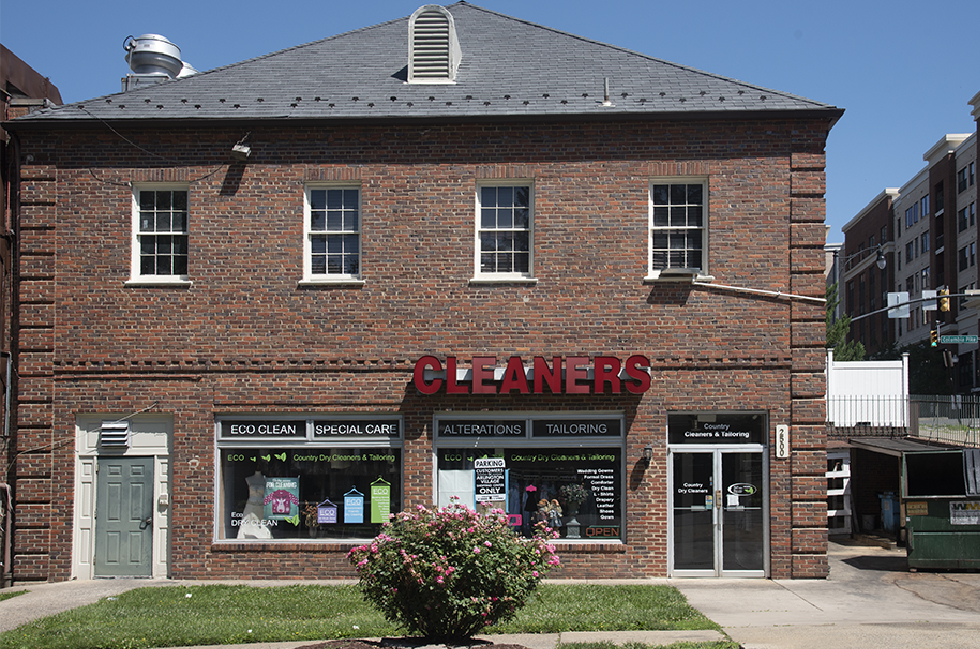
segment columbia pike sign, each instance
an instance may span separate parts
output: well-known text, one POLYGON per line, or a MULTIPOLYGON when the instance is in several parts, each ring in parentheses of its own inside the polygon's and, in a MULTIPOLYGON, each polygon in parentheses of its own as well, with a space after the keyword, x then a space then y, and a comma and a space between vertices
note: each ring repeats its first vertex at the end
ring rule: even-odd
POLYGON ((429 395, 438 393, 445 386, 446 394, 507 394, 515 391, 521 394, 543 394, 547 391, 556 394, 603 394, 608 386, 613 394, 620 394, 624 389, 631 394, 642 394, 650 388, 649 359, 640 355, 632 355, 623 363, 617 357, 598 356, 591 360, 588 356, 554 357, 549 360, 544 357, 535 357, 531 366, 526 366, 520 356, 511 356, 504 368, 498 368, 496 357, 474 357, 469 366, 459 364, 454 356, 447 357, 444 364, 435 356, 424 356, 415 363, 413 381, 419 392, 429 395))

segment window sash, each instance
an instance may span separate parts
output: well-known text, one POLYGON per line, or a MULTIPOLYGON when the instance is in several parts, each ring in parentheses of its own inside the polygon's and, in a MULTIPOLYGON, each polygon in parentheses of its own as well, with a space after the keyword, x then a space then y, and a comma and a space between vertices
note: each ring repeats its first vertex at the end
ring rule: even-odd
POLYGON ((359 279, 361 272, 361 193, 358 187, 315 187, 307 187, 304 226, 306 236, 304 265, 306 277, 310 279, 359 279))
POLYGON ((134 228, 135 232, 135 247, 133 276, 158 279, 167 278, 186 279, 188 275, 189 251, 189 223, 188 192, 187 188, 145 187, 136 189, 134 198, 135 208, 134 228))
POLYGON ((531 184, 511 182, 507 184, 482 184, 478 186, 477 200, 476 255, 476 277, 491 276, 505 278, 528 278, 533 276, 533 189, 531 184))
POLYGON ((667 179, 651 181, 649 200, 650 205, 649 256, 648 263, 650 276, 665 269, 688 268, 704 272, 706 264, 705 256, 707 223, 707 186, 704 180, 667 179))

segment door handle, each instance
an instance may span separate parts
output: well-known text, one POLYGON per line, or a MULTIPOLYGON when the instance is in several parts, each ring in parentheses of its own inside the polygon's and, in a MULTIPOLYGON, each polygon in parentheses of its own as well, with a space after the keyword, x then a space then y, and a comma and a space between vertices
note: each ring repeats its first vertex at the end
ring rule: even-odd
POLYGON ((140 530, 144 530, 152 526, 152 515, 140 521, 139 528, 140 530))
POLYGON ((722 494, 721 490, 716 490, 715 499, 715 505, 719 512, 722 508, 722 494))

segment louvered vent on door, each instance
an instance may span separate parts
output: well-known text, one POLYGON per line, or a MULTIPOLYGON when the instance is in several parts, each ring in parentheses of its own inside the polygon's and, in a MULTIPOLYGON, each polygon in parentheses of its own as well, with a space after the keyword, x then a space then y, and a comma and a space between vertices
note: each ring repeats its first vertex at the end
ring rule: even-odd
POLYGON ((101 425, 100 434, 100 445, 104 448, 113 448, 122 449, 129 448, 130 444, 130 426, 128 421, 103 421, 101 425))

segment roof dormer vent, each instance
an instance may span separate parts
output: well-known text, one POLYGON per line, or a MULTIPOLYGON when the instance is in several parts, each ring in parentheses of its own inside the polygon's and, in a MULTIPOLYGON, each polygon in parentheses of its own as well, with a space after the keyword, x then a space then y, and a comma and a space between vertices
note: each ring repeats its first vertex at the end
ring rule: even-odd
POLYGON ((422 84, 441 84, 454 83, 456 74, 461 58, 461 50, 456 34, 453 18, 446 9, 438 5, 424 5, 414 12, 409 20, 409 51, 408 82, 422 84))

